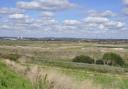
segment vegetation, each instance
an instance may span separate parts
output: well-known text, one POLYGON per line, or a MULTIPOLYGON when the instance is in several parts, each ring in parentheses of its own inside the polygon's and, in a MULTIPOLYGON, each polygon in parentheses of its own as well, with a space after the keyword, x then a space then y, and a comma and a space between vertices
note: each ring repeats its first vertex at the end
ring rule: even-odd
POLYGON ((120 66, 124 65, 124 62, 121 56, 117 54, 110 52, 106 53, 103 55, 103 57, 104 63, 108 65, 114 65, 112 66, 116 65, 120 65, 120 66))
POLYGON ((10 69, 4 64, 0 61, 0 89, 32 89, 32 86, 30 82, 24 78, 22 77, 24 76, 21 76, 16 73, 10 69))
POLYGON ((98 64, 103 65, 104 63, 104 61, 100 59, 98 60, 96 60, 96 64, 98 64))
POLYGON ((94 62, 94 59, 90 58, 92 57, 82 55, 78 56, 77 55, 74 59, 73 57, 73 62, 85 63, 92 64, 96 64, 94 63, 102 65, 106 64, 106 65, 119 66, 117 65, 122 66, 124 66, 124 62, 121 56, 117 54, 110 52, 108 52, 104 54, 102 60, 100 59, 101 60, 96 60, 96 62, 94 62))
POLYGON ((8 59, 13 61, 17 61, 20 57, 21 56, 15 53, 12 54, 0 54, 0 57, 3 58, 8 59))
POLYGON ((76 69, 80 69, 81 70, 82 69, 90 71, 96 71, 102 73, 120 73, 120 74, 128 72, 128 69, 126 68, 117 67, 113 67, 106 65, 102 66, 104 65, 89 64, 85 63, 69 62, 56 61, 44 60, 35 60, 30 64, 33 64, 42 65, 42 64, 47 66, 58 67, 63 68, 76 69))
MULTIPOLYGON (((2 80, 7 81, 8 81, 6 84, 10 87, 6 89, 19 89, 22 87, 21 89, 72 89, 127 89, 128 85, 128 80, 127 76, 128 68, 127 62, 128 64, 128 53, 127 44, 115 44, 117 45, 109 44, 103 44, 80 42, 50 41, 11 41, 7 40, 9 41, 0 41, 0 57, 7 59, 13 63, 9 65, 8 66, 10 67, 16 71, 17 73, 14 72, 9 69, 9 76, 13 79, 9 79, 8 77, 4 77, 3 79, 0 77, 0 84, 2 80), (31 80, 35 80, 34 83, 32 81, 33 88, 31 88, 31 83, 29 83, 29 81, 24 79, 23 77, 29 77, 27 78, 31 80), (15 79, 11 76, 13 75, 17 76, 16 79, 16 83, 12 80, 15 79), (26 81, 25 84, 19 84, 18 81, 23 82, 21 81, 26 81), (14 83, 17 85, 13 85, 9 86, 10 83, 14 83), (10 86, 16 86, 18 85, 19 87, 13 88, 10 86), (38 73, 38 68, 36 69, 35 67, 39 67, 40 71, 38 73), (25 88, 20 85, 22 85, 27 87, 29 88, 25 88), (24 76, 20 76, 18 73, 22 74, 24 76), (110 46, 108 47, 101 47, 103 46, 110 46), (119 60, 117 62, 117 59, 121 59, 119 60), (125 63, 125 69, 124 67, 123 69, 124 65, 125 63), (81 56, 76 56, 76 55, 80 55, 81 56), (28 66, 28 69, 25 67, 28 66), (111 52, 111 54, 109 53, 107 52, 111 52), (10 75, 10 71, 12 72, 10 75), (14 62, 17 61, 18 59, 18 62, 14 62), (108 60, 109 57, 109 62, 108 60), (94 61, 95 58, 95 63, 94 61)), ((0 76, 1 76, 5 76, 7 72, 0 72, 0 76)), ((5 87, 3 88, 4 83, 1 84, 2 88, 0 86, 0 89, 5 89, 5 87)), ((5 70, 7 69, 0 70, 1 71, 5 70)), ((2 68, 1 65, 0 68, 2 68)))
POLYGON ((93 64, 94 63, 94 59, 92 59, 92 58, 88 56, 80 55, 81 56, 77 56, 73 59, 73 63, 74 62, 86 63, 93 64))

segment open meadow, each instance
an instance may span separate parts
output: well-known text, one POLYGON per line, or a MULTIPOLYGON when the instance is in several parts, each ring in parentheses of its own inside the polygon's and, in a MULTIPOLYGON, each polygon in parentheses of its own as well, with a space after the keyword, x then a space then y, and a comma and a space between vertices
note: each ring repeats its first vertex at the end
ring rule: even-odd
MULTIPOLYGON (((128 69, 127 65, 122 67, 120 66, 116 66, 102 65, 92 64, 82 63, 72 62, 72 59, 77 56, 82 55, 90 56, 92 58, 96 61, 97 60, 102 59, 103 54, 107 52, 112 52, 120 55, 125 63, 126 65, 128 62, 128 45, 127 43, 117 44, 113 44, 109 43, 105 44, 99 44, 95 42, 83 42, 78 41, 74 42, 66 41, 19 41, 1 40, 0 43, 0 48, 1 62, 5 64, 13 70, 11 71, 15 71, 17 75, 19 75, 18 74, 27 79, 32 83, 28 85, 34 88, 32 89, 127 89, 128 87, 128 69), (18 55, 17 60, 10 60, 8 56, 10 54, 16 54, 18 55)), ((5 87, 1 89, 10 89, 5 87)), ((6 81, 3 83, 8 84, 8 80, 6 83, 6 81)), ((1 78, 4 75, 0 75, 1 78)), ((0 87, 3 86, 1 83, 0 87)), ((20 88, 23 89, 28 89, 26 88, 20 88)), ((15 89, 17 88, 13 88, 11 89, 15 89)))
POLYGON ((128 89, 128 0, 0 0, 0 89, 128 89))

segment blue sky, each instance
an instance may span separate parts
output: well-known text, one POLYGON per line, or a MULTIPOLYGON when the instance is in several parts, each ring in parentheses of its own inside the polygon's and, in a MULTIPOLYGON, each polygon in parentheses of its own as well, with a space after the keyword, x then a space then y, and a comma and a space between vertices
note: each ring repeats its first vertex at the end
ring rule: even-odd
POLYGON ((128 22, 127 18, 128 12, 128 0, 54 0, 54 3, 53 0, 0 0, 0 36, 11 36, 38 37, 65 37, 86 38, 103 38, 124 39, 128 39, 128 34, 127 36, 128 30, 127 24, 128 22))

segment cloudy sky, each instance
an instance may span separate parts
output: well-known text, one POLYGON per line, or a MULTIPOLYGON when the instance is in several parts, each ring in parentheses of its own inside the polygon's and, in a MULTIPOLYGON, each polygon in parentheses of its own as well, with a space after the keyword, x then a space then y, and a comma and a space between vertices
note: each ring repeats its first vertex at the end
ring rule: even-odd
POLYGON ((124 39, 128 38, 128 0, 0 0, 0 36, 12 36, 16 37, 20 36, 29 37, 66 37, 85 38, 103 38, 124 39))

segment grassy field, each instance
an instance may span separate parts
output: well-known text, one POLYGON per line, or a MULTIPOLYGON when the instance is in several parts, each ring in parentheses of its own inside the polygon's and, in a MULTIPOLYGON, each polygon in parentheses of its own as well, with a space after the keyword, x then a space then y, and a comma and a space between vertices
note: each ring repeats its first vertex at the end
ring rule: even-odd
MULTIPOLYGON (((13 67, 11 66, 12 64, 8 65, 26 77, 32 81, 30 82, 36 81, 33 79, 37 79, 35 85, 34 89, 127 89, 128 87, 128 68, 115 67, 111 66, 103 65, 90 64, 78 63, 73 63, 71 59, 78 55, 86 55, 90 56, 96 60, 101 59, 102 55, 106 52, 113 52, 119 54, 123 58, 126 63, 128 63, 128 45, 126 44, 101 44, 95 43, 79 42, 51 41, 0 41, 0 53, 3 54, 15 53, 20 55, 20 57, 13 67), (21 66, 26 67, 22 69, 21 66)), ((21 89, 25 89, 27 88, 23 88, 21 89)))
POLYGON ((119 54, 123 57, 126 62, 128 62, 128 53, 127 44, 99 44, 95 43, 79 42, 67 42, 61 41, 63 42, 51 41, 0 41, 0 53, 11 53, 17 53, 25 57, 33 57, 33 59, 38 60, 36 59, 48 60, 52 60, 67 61, 71 61, 72 58, 78 55, 88 55, 96 59, 100 59, 105 52, 113 52, 119 54))
MULTIPOLYGON (((88 80, 87 82, 93 81, 93 82, 90 87, 91 88, 87 88, 87 89, 94 89, 92 88, 97 86, 95 85, 99 85, 101 87, 99 88, 94 88, 97 89, 127 89, 128 85, 128 79, 127 75, 121 74, 117 74, 105 73, 95 72, 97 71, 93 72, 95 71, 89 71, 81 69, 75 69, 65 68, 51 67, 47 67, 45 66, 46 69, 51 70, 55 70, 59 71, 64 74, 73 78, 74 79, 76 80, 74 81, 80 81, 80 82, 88 80)), ((84 84, 80 85, 83 86, 84 86, 84 84)), ((86 88, 85 86, 85 89, 86 89, 86 88)))

